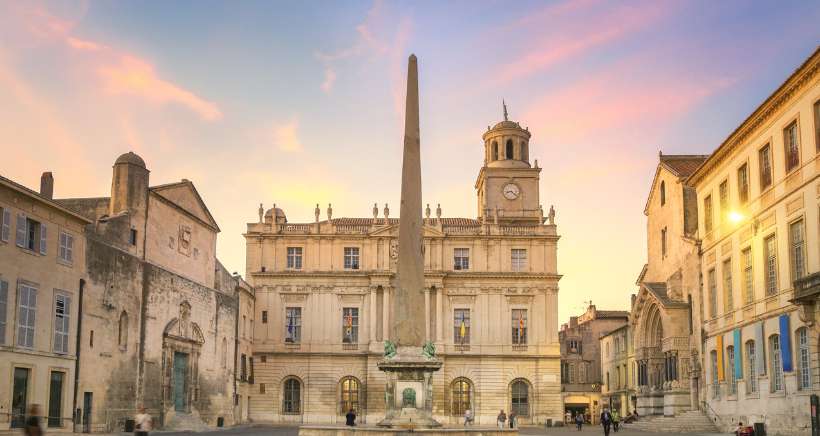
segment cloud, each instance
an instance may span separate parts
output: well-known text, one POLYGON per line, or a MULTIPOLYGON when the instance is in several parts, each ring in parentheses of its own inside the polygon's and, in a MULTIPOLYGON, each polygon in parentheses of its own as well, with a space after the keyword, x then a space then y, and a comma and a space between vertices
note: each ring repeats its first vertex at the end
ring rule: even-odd
POLYGON ((297 116, 284 123, 272 123, 256 132, 253 137, 254 142, 258 142, 263 145, 263 149, 267 150, 271 147, 276 148, 284 152, 292 153, 301 151, 303 147, 302 143, 298 136, 299 124, 299 120, 297 116))
POLYGON ((104 87, 107 92, 114 94, 122 94, 140 97, 146 100, 162 104, 169 103, 174 103, 182 105, 197 113, 205 120, 214 121, 222 118, 222 113, 216 105, 170 82, 160 79, 157 75, 153 66, 141 59, 128 55, 120 55, 118 63, 101 65, 97 71, 100 76, 104 81, 104 87))
POLYGON ((336 80, 336 73, 334 69, 328 66, 325 70, 325 79, 321 86, 322 90, 327 93, 330 92, 336 80))

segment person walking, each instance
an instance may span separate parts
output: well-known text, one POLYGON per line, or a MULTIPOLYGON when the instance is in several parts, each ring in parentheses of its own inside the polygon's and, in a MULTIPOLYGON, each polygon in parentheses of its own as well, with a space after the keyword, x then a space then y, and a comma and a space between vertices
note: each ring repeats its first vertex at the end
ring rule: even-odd
POLYGON ((515 427, 517 416, 514 411, 511 411, 510 415, 509 416, 509 428, 511 429, 515 428, 515 427))
POLYGON ((346 417, 346 426, 354 426, 356 425, 355 420, 356 420, 356 416, 355 411, 351 408, 347 413, 345 417, 346 417))
POLYGON ((469 408, 465 410, 464 415, 464 426, 472 425, 474 420, 471 409, 470 410, 469 408))
POLYGON ((35 404, 29 405, 28 413, 23 430, 26 436, 42 436, 43 432, 42 427, 40 421, 40 416, 39 405, 35 404))
POLYGON ((604 431, 604 436, 609 436, 611 426, 612 422, 612 416, 608 409, 609 408, 604 408, 604 409, 600 416, 600 422, 603 427, 604 431))
POLYGON ((506 420, 507 420, 507 417, 505 413, 502 409, 498 415, 497 418, 497 422, 499 429, 504 429, 506 420))
POLYGON ((148 436, 149 432, 152 431, 152 417, 148 414, 143 406, 138 407, 138 412, 135 417, 135 436, 148 436))
POLYGON ((578 431, 581 431, 583 426, 584 420, 583 414, 579 412, 580 413, 576 413, 575 418, 575 422, 578 431))
POLYGON ((619 430, 619 426, 621 418, 619 413, 617 409, 616 409, 611 412, 612 418, 613 428, 614 432, 618 432, 619 430))

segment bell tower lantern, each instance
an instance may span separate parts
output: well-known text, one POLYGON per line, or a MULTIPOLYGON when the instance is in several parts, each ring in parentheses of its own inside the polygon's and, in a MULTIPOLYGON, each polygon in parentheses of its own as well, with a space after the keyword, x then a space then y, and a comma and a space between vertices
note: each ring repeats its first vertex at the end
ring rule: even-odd
POLYGON ((478 195, 478 216, 480 221, 493 223, 497 219, 499 223, 510 224, 539 224, 543 222, 543 215, 539 200, 539 176, 541 168, 531 166, 529 153, 531 134, 527 128, 522 128, 518 122, 510 121, 505 102, 503 108, 504 120, 487 129, 483 136, 485 153, 484 164, 480 171, 475 187, 478 195))

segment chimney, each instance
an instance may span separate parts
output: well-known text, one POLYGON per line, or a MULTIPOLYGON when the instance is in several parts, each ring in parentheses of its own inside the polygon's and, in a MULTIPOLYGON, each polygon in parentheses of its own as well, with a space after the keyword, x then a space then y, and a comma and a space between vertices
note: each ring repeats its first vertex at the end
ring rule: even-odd
POLYGON ((51 172, 44 172, 41 177, 40 190, 40 195, 48 199, 53 199, 53 193, 54 181, 53 176, 51 172))

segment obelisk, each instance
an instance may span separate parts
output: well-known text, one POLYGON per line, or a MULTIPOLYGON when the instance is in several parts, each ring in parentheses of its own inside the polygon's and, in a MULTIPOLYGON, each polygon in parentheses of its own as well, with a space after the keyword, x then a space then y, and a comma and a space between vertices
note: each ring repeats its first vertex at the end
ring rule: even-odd
POLYGON ((421 347, 425 339, 424 267, 423 248, 420 149, 418 71, 416 55, 410 54, 408 65, 404 143, 403 150, 400 214, 397 268, 397 273, 394 280, 390 311, 391 326, 389 339, 399 347, 421 347))

